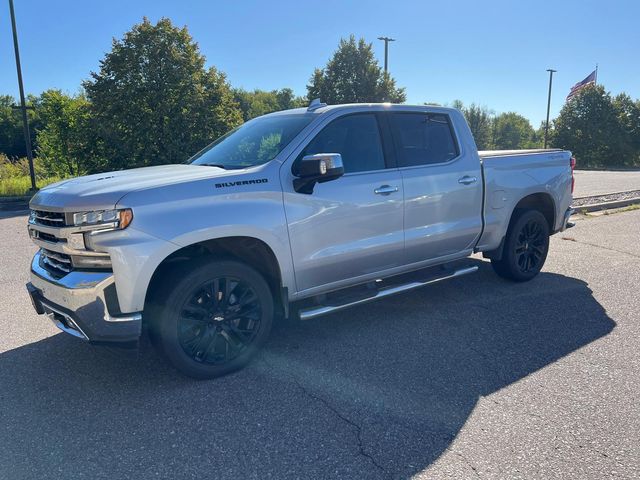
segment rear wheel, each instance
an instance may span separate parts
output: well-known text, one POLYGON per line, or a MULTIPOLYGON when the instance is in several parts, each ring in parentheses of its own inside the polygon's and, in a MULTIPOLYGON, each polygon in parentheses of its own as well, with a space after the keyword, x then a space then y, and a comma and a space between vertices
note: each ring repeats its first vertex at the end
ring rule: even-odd
POLYGON ((497 260, 492 259, 491 263, 496 273, 501 276, 508 279, 521 282, 530 280, 538 274, 545 262, 549 246, 549 227, 545 217, 538 210, 520 210, 515 212, 506 236, 501 259, 497 260))
POLYGON ((270 288, 262 276, 252 268, 240 262, 229 260, 217 260, 198 265, 181 276, 168 294, 159 315, 157 328, 161 349, 170 362, 183 373, 194 378, 212 378, 224 375, 245 366, 266 340, 271 329, 274 307, 270 288))

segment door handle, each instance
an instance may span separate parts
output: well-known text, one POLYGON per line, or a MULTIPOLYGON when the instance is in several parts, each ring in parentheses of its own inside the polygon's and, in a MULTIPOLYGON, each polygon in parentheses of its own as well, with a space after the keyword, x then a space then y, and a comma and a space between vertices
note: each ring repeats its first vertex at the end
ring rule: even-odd
POLYGON ((472 184, 477 182, 477 177, 470 176, 466 175, 457 180, 459 184, 462 184, 467 185, 472 184))
POLYGON ((397 186, 383 185, 374 190, 375 195, 376 194, 383 195, 388 195, 392 193, 398 192, 399 188, 397 186))

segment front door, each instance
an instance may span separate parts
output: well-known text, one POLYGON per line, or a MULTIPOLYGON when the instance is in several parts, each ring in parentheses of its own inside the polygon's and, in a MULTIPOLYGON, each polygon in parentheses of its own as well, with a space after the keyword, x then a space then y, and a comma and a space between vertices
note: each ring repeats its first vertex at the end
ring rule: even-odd
POLYGON ((333 181, 315 185, 313 193, 303 194, 293 191, 290 173, 283 175, 284 200, 298 292, 329 285, 337 288, 380 271, 396 267, 402 264, 404 247, 402 178, 398 170, 388 165, 385 158, 379 126, 375 113, 345 115, 330 122, 311 140, 297 157, 296 162, 306 155, 322 153, 341 153, 346 175, 333 181))

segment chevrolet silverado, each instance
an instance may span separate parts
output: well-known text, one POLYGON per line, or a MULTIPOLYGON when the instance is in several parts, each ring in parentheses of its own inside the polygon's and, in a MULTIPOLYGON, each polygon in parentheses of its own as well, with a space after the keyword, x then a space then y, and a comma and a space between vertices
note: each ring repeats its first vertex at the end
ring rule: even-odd
POLYGON ((304 320, 478 270, 465 258, 478 252, 489 258, 497 275, 516 281, 528 281, 537 275, 546 260, 550 235, 568 228, 571 211, 574 160, 570 152, 557 150, 478 151, 470 130, 460 111, 448 108, 381 104, 325 105, 316 100, 307 108, 282 111, 251 120, 215 141, 184 163, 97 174, 62 181, 40 190, 30 201, 29 233, 39 250, 31 263, 31 281, 26 285, 37 313, 47 315, 61 330, 92 343, 134 346, 145 331, 177 370, 196 378, 214 378, 244 366, 266 340, 275 319, 292 318, 304 320))

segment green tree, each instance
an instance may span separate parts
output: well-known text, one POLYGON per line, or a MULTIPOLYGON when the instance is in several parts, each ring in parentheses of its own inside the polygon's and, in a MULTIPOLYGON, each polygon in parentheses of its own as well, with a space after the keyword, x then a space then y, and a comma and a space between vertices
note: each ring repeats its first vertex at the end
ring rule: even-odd
POLYGON ((247 91, 241 88, 233 89, 234 99, 238 104, 242 112, 243 118, 246 121, 259 116, 276 111, 284 110, 308 105, 306 98, 300 97, 296 97, 292 90, 288 88, 277 90, 267 91, 257 89, 253 91, 247 91))
POLYGON ((472 103, 470 106, 466 107, 461 100, 456 99, 452 103, 452 108, 456 108, 462 112, 469 126, 476 143, 478 150, 484 150, 491 148, 492 144, 492 112, 486 107, 472 103))
POLYGON ((451 107, 459 110, 464 113, 464 108, 465 110, 464 104, 461 100, 457 99, 456 99, 452 102, 451 107))
POLYGON ((620 121, 620 115, 610 95, 602 85, 586 87, 564 105, 558 117, 553 122, 552 146, 571 150, 578 160, 580 166, 597 167, 632 165, 634 161, 633 155, 631 155, 628 140, 620 121))
POLYGON ((70 176, 76 176, 96 171, 103 167, 93 155, 92 151, 97 141, 91 120, 89 103, 84 95, 72 97, 63 93, 59 90, 48 90, 43 93, 38 100, 38 110, 43 126, 37 130, 38 148, 36 152, 39 160, 47 175, 70 176))
POLYGON ((514 149, 531 148, 534 144, 535 131, 528 120, 524 117, 514 112, 508 112, 497 115, 493 121, 492 144, 492 148, 497 149, 514 149))
POLYGON ((331 104, 384 102, 403 103, 406 99, 404 88, 397 88, 394 79, 382 70, 374 56, 372 43, 367 43, 362 37, 358 42, 352 34, 349 39, 341 39, 337 50, 324 68, 315 70, 307 87, 309 100, 319 98, 324 102, 331 104))
POLYGON ((114 169, 182 162, 214 139, 242 122, 242 116, 224 74, 213 68, 205 68, 205 59, 186 29, 174 27, 169 19, 163 18, 154 25, 146 18, 136 25, 119 40, 114 39, 111 50, 100 63, 100 71, 91 73, 91 79, 84 83, 100 141, 95 154, 108 159, 110 167, 114 169))
MULTIPOLYGON (((534 134, 532 138, 531 148, 541 148, 544 146, 545 126, 546 121, 542 120, 538 128, 534 130, 534 134)), ((553 138, 553 124, 550 120, 548 134, 549 138, 553 138)))
POLYGON ((613 100, 614 107, 616 111, 626 152, 624 155, 628 160, 625 164, 637 166, 640 165, 640 100, 633 101, 629 95, 623 93, 616 96, 613 100))
POLYGON ((309 102, 306 97, 302 96, 296 96, 291 88, 285 88, 275 91, 276 93, 278 104, 281 110, 296 108, 307 106, 309 102))
MULTIPOLYGON (((15 159, 26 156, 26 148, 21 114, 19 110, 14 108, 18 104, 12 95, 0 95, 0 153, 4 153, 7 157, 15 159)), ((39 125, 39 120, 37 110, 28 110, 28 114, 32 145, 35 145, 36 138, 35 132, 39 125)), ((33 106, 36 102, 36 97, 30 95, 26 98, 28 106, 33 106)))

